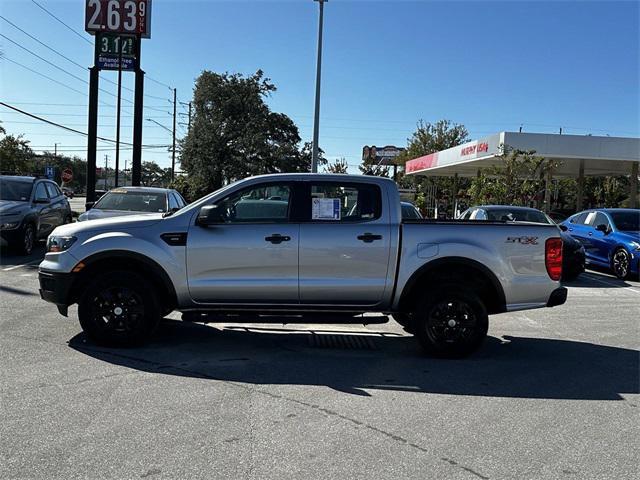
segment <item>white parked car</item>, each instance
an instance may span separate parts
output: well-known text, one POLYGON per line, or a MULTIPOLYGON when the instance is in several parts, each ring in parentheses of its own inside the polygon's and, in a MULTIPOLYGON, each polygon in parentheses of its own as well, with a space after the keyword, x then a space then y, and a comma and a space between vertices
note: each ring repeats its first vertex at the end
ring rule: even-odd
POLYGON ((177 211, 186 205, 185 199, 175 190, 171 189, 149 187, 120 187, 110 190, 92 205, 88 203, 88 210, 79 216, 78 221, 92 220, 106 218, 129 215, 149 213, 164 213, 177 211))

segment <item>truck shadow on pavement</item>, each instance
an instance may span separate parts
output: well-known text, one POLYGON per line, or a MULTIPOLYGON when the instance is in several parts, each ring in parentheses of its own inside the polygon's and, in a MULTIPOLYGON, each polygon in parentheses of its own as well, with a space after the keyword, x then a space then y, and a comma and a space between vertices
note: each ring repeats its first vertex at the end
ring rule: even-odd
MULTIPOLYGON (((152 373, 214 380, 246 385, 303 385, 326 386, 349 394, 374 396, 376 390, 455 395, 544 399, 597 400, 624 400, 623 394, 640 394, 639 382, 640 360, 639 351, 567 340, 523 337, 488 338, 483 348, 471 357, 458 360, 442 360, 423 356, 415 338, 385 332, 363 331, 333 331, 328 327, 320 326, 314 331, 249 326, 228 327, 165 321, 152 342, 141 348, 118 349, 95 346, 81 333, 69 341, 70 347, 84 354, 115 365, 152 373), (341 348, 332 348, 333 342, 328 339, 339 335, 347 337, 336 343, 341 348)), ((630 406, 639 407, 631 401, 630 406)))

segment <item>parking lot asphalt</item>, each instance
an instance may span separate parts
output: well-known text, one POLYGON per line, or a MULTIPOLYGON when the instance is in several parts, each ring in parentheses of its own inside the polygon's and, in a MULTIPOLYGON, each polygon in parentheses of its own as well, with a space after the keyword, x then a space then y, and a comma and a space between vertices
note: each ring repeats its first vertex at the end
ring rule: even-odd
POLYGON ((38 297, 37 264, 43 253, 41 247, 30 257, 15 257, 0 251, 0 351, 1 377, 0 478, 292 478, 553 479, 638 478, 640 451, 640 400, 639 357, 640 282, 621 281, 603 273, 589 272, 570 284, 567 303, 560 307, 491 316, 490 336, 481 352, 462 360, 438 360, 422 356, 416 341, 393 322, 368 326, 255 324, 182 324, 175 313, 165 320, 150 345, 133 349, 105 349, 89 343, 80 331, 74 306, 67 319, 38 297))

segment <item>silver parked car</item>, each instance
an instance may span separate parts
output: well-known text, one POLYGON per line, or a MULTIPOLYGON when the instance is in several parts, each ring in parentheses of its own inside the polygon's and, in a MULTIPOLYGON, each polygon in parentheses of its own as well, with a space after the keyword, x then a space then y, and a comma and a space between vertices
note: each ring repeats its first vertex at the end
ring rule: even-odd
POLYGON ((78 217, 78 221, 93 220, 121 216, 148 213, 160 213, 175 212, 185 206, 186 202, 176 190, 170 189, 150 187, 119 187, 109 191, 99 198, 93 205, 88 204, 89 209, 78 217))

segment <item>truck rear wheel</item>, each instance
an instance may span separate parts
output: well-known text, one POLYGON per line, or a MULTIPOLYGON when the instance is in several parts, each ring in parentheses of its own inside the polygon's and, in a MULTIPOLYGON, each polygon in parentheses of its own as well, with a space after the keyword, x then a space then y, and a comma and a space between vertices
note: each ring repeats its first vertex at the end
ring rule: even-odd
POLYGON ((87 336, 97 344, 111 346, 130 346, 140 344, 148 338, 159 323, 160 315, 158 300, 153 286, 141 276, 133 272, 127 271, 113 271, 104 274, 95 279, 87 288, 79 302, 78 312, 80 323, 87 336))
POLYGON ((428 295, 419 305, 413 319, 413 332, 418 339, 425 352, 436 357, 451 358, 459 358, 469 355, 479 348, 487 335, 488 327, 488 316, 484 303, 475 293, 467 291, 460 291, 460 285, 439 289, 428 295))

